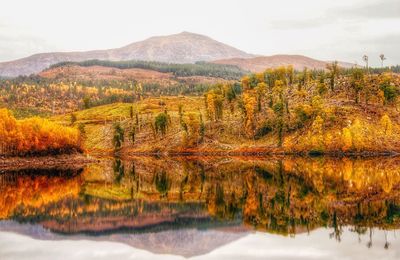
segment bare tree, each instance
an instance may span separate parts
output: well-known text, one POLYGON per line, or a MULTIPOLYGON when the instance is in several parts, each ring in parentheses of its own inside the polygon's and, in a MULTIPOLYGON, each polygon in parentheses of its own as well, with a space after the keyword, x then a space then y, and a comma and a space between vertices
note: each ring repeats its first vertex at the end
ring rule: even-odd
POLYGON ((366 68, 368 71, 369 66, 368 68, 368 63, 369 57, 367 55, 363 55, 363 57, 362 57, 364 62, 366 63, 366 68))
POLYGON ((381 61, 381 66, 383 69, 383 64, 386 59, 387 59, 384 54, 380 54, 379 56, 381 61))

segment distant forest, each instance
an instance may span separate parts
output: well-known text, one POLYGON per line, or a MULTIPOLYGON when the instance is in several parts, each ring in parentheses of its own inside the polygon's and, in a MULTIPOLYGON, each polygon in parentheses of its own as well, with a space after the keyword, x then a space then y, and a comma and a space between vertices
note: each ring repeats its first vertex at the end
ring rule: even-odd
POLYGON ((85 67, 94 66, 112 67, 122 69, 137 68, 157 71, 167 73, 173 73, 173 75, 178 77, 197 76, 217 77, 232 80, 239 79, 249 72, 243 70, 236 66, 232 65, 216 64, 204 62, 198 62, 194 64, 179 64, 150 61, 137 61, 139 60, 122 61, 89 60, 88 61, 76 62, 61 62, 50 66, 49 69, 54 68, 71 65, 76 65, 85 67))

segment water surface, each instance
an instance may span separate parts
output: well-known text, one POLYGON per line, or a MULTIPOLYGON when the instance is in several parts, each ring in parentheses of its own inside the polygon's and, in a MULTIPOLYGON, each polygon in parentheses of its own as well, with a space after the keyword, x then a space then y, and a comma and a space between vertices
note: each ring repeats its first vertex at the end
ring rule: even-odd
POLYGON ((202 158, 186 157, 166 158, 136 157, 125 160, 112 158, 103 160, 79 170, 47 170, 29 169, 0 173, 0 259, 54 259, 127 258, 152 259, 159 258, 252 259, 266 258, 281 259, 400 259, 400 201, 400 158, 370 158, 366 159, 344 158, 236 158, 210 157, 202 158))

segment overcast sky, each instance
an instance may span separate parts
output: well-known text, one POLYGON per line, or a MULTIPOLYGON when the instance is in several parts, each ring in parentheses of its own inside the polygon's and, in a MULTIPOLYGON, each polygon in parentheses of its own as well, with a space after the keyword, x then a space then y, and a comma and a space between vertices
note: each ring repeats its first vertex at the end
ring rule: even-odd
POLYGON ((156 35, 164 35, 188 31, 207 35, 215 39, 250 53, 263 55, 284 54, 301 54, 324 60, 339 60, 362 63, 362 54, 370 55, 370 62, 377 67, 380 63, 378 55, 383 52, 387 57, 386 64, 400 64, 400 0, 246 0, 125 0, 34 0, 2 0, 0 6, 0 61, 12 60, 40 52, 85 50, 115 48, 156 35))

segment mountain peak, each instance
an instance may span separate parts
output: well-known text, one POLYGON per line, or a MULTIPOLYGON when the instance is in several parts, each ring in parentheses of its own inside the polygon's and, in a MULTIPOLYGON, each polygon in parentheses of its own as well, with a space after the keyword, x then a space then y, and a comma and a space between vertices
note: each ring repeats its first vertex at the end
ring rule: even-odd
POLYGON ((182 32, 178 34, 183 35, 200 35, 198 34, 186 31, 182 31, 182 32))
POLYGON ((27 75, 39 72, 53 64, 65 61, 76 61, 76 62, 93 59, 117 61, 132 60, 158 61, 172 63, 193 63, 199 61, 209 61, 233 58, 249 58, 254 56, 230 46, 215 40, 207 36, 186 31, 180 33, 169 35, 152 37, 142 41, 136 42, 120 48, 115 49, 80 52, 46 53, 38 55, 33 55, 29 57, 9 62, 0 63, 0 76, 10 76, 27 75))

